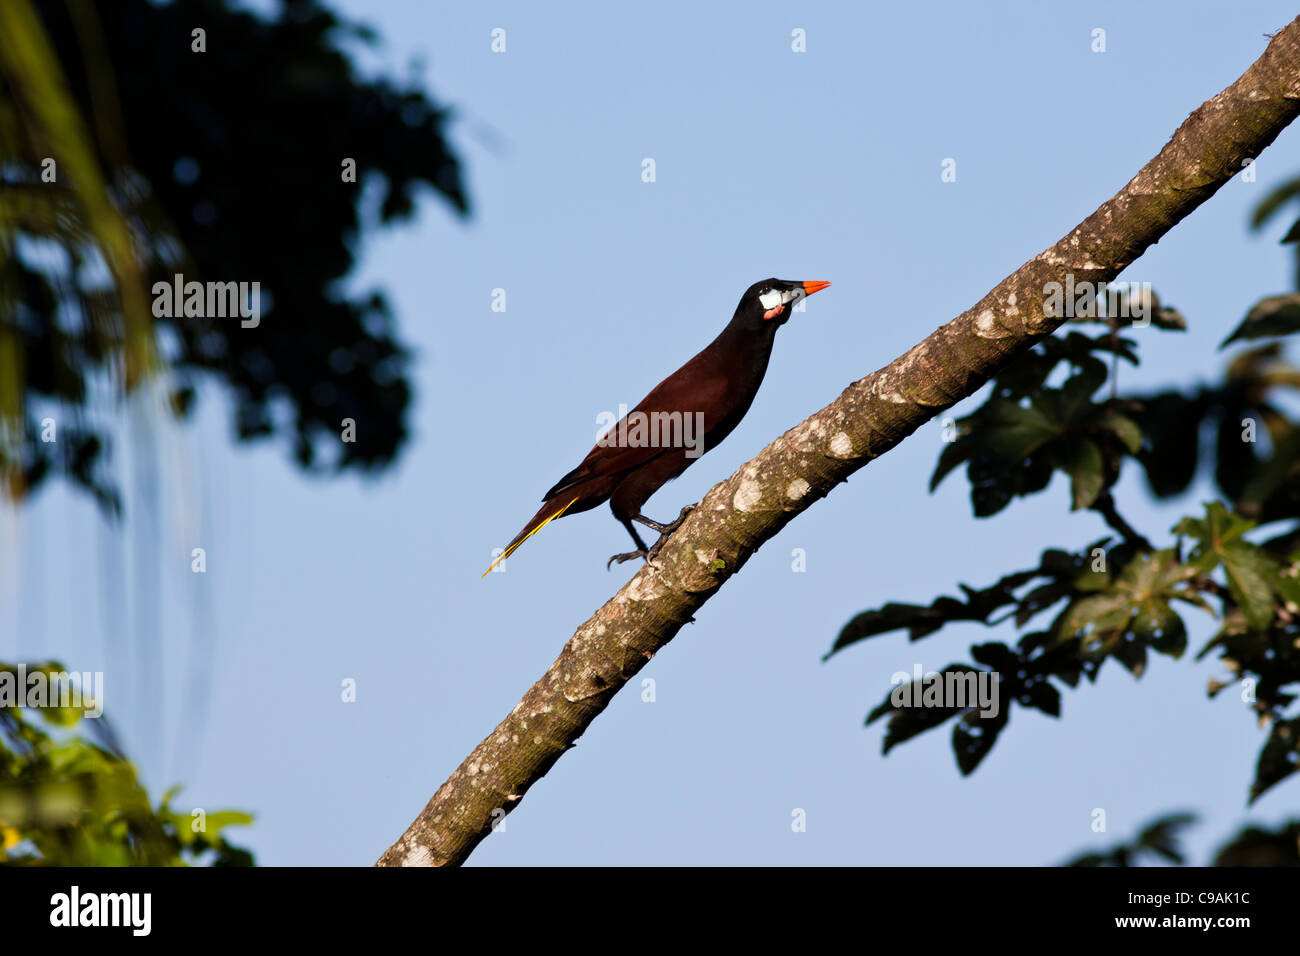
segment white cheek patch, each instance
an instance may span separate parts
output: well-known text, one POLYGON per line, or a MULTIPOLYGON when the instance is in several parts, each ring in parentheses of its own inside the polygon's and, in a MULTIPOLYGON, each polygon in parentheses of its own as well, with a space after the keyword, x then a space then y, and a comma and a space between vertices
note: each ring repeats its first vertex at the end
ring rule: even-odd
POLYGON ((781 291, 771 291, 759 296, 759 301, 765 310, 772 310, 778 305, 789 300, 783 298, 781 291))

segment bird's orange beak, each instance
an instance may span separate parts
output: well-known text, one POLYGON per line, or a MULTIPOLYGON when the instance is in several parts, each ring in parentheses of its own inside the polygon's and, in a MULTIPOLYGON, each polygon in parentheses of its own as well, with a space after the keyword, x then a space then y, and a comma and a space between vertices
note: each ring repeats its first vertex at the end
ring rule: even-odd
POLYGON ((805 295, 811 295, 832 285, 829 281, 806 281, 802 283, 805 295))

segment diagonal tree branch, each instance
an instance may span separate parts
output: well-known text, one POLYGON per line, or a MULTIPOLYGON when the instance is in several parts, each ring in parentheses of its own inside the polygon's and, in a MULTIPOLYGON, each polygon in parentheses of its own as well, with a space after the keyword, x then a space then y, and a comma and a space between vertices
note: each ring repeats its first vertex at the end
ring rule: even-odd
POLYGON ((613 696, 765 542, 799 514, 873 459, 889 451, 938 412, 975 393, 995 373, 1061 324, 1064 318, 1045 314, 1045 283, 1056 281, 1107 283, 1252 160, 1300 113, 1300 21, 1299 17, 1274 37, 1264 53, 1236 82, 1193 112, 1162 150, 1123 189, 1056 244, 1022 266, 971 308, 884 368, 852 384, 837 399, 778 438, 726 480, 713 487, 659 554, 574 633, 550 669, 438 790, 404 834, 377 862, 385 867, 459 864, 578 738, 613 696))

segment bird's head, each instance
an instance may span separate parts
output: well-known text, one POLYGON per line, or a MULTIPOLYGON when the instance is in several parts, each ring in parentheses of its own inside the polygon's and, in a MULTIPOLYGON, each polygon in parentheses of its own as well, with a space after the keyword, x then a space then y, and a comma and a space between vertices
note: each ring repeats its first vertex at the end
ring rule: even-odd
POLYGON ((788 320, 795 305, 804 298, 832 284, 825 281, 792 281, 770 278, 753 284, 743 296, 737 311, 737 317, 743 317, 746 324, 756 327, 782 325, 788 320))

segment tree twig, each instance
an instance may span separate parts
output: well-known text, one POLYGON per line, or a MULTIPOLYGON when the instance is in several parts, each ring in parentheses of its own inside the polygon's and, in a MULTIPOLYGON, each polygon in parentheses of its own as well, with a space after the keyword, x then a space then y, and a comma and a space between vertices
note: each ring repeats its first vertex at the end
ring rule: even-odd
POLYGON ((1300 21, 1299 17, 1276 35, 1262 56, 1236 82, 1193 112, 1160 152, 1124 188, 1056 244, 1022 266, 974 306, 884 368, 850 385, 836 400, 776 439, 730 477, 712 488, 651 564, 644 567, 575 633, 546 673, 437 791, 407 830, 380 858, 378 866, 458 865, 573 744, 622 687, 751 556, 796 516, 872 460, 890 450, 936 414, 975 392, 992 376, 1065 320, 1045 313, 1045 284, 1073 273, 1077 282, 1107 283, 1243 168, 1242 160, 1256 157, 1300 111, 1300 21))
POLYGON ((1112 495, 1108 489, 1100 493, 1090 508, 1099 513, 1111 528, 1119 533, 1125 541, 1144 551, 1153 551, 1154 549, 1150 541, 1143 535, 1132 527, 1118 512, 1112 495))

